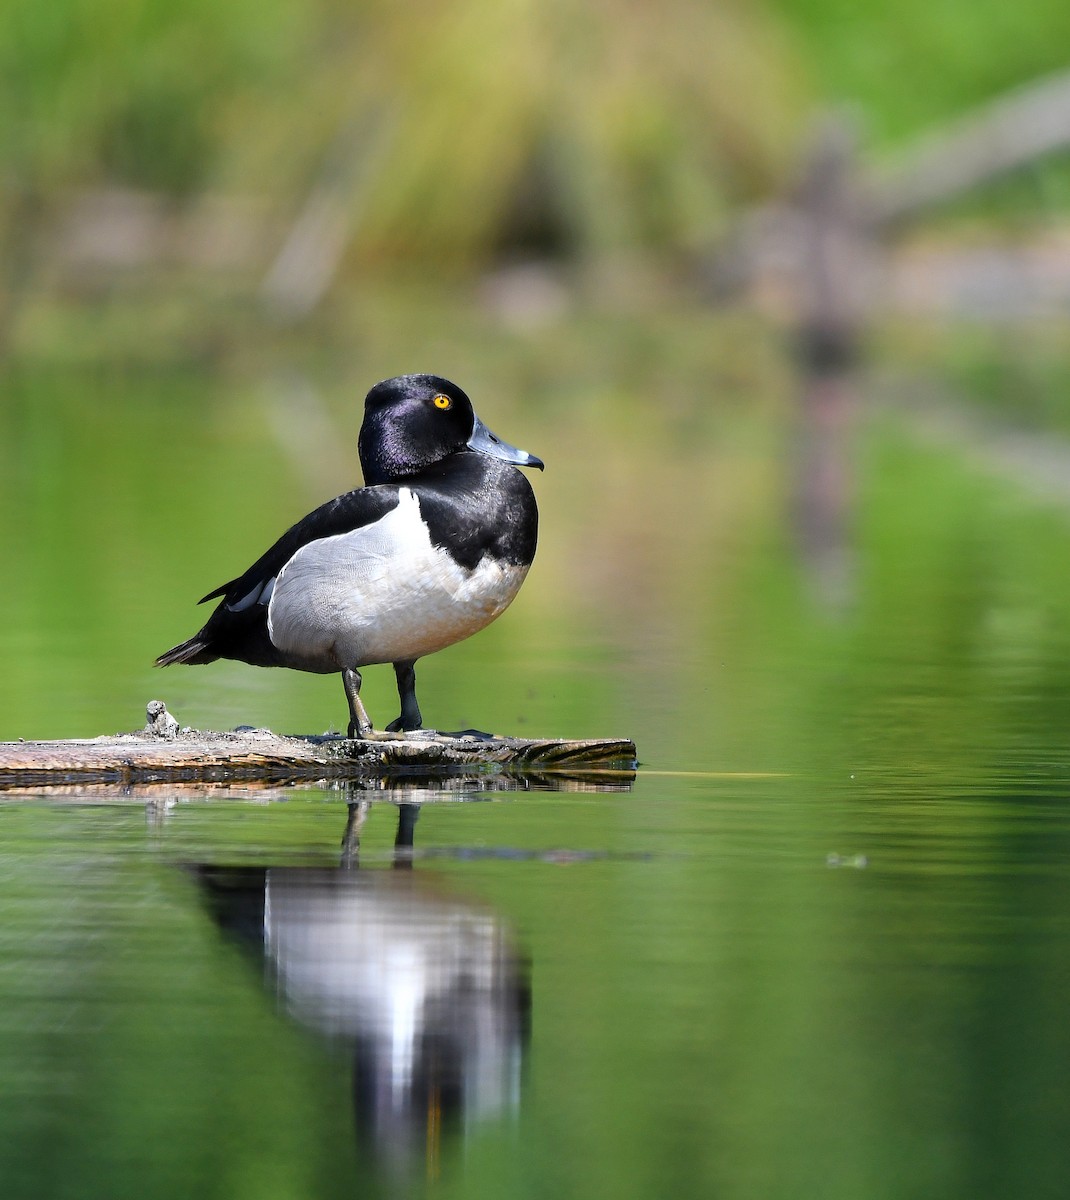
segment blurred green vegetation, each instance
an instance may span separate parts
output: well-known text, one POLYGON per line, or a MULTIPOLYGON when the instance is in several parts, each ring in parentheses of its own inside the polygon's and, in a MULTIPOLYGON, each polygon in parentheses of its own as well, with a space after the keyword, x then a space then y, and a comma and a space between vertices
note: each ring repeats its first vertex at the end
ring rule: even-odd
POLYGON ((899 0, 893 5, 835 0, 770 0, 771 7, 791 29, 792 43, 809 64, 818 95, 825 102, 855 105, 866 135, 882 146, 924 131, 929 124, 953 119, 972 107, 1039 76, 1067 69, 1070 40, 1070 9, 1058 0, 1028 0, 1014 9, 998 0, 899 0))
POLYGON ((623 243, 684 244, 704 231, 728 198, 753 197, 784 172, 804 94, 798 62, 776 21, 758 5, 674 0, 669 10, 628 4, 491 3, 486 0, 427 0, 403 6, 330 0, 166 4, 148 0, 60 0, 52 6, 13 0, 2 17, 0 66, 5 94, 0 134, 10 192, 38 201, 75 187, 110 184, 156 189, 179 198, 204 189, 267 196, 286 212, 324 176, 354 174, 346 193, 359 212, 362 254, 368 259, 463 259, 508 237, 541 239, 573 249, 623 243))
POLYGON ((10 248, 21 245, 26 230, 79 189, 118 185, 156 192, 178 203, 202 194, 264 198, 285 221, 320 184, 334 189, 359 232, 352 258, 364 268, 384 263, 465 264, 517 247, 577 257, 640 247, 679 254, 706 243, 734 206, 784 187, 818 104, 854 102, 877 143, 891 141, 1064 64, 1070 15, 1056 0, 1025 0, 1012 11, 992 0, 847 7, 839 0, 671 0, 653 7, 614 0, 595 5, 515 0, 417 0, 405 6, 341 0, 189 0, 178 6, 155 0, 9 0, 0 16, 0 173, 5 183, 0 209, 10 248))
POLYGON ((883 392, 917 403, 927 394, 973 413, 993 429, 1070 436, 1070 332, 1061 318, 1050 316, 1004 323, 979 320, 958 320, 951 331, 940 323, 901 319, 886 322, 874 343, 875 358, 883 365, 883 392))

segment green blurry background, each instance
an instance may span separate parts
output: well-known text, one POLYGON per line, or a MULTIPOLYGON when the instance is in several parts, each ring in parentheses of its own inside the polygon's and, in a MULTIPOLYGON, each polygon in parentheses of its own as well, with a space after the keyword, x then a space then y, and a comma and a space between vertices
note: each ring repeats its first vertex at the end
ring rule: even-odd
MULTIPOLYGON (((635 736, 644 768, 622 792, 484 792, 470 802, 424 804, 413 879, 491 910, 532 961, 533 1028, 516 1115, 473 1124, 420 1195, 509 1196, 1063 1196, 1067 1177, 1068 831, 1070 606, 1067 169, 1056 157, 930 213, 872 247, 861 357, 814 380, 800 369, 805 313, 765 219, 793 193, 827 113, 850 113, 862 168, 877 167, 946 122, 1067 66, 1070 8, 1053 0, 633 2, 238 0, 6 0, 0 17, 0 739, 90 736, 139 726, 153 696, 195 727, 339 728, 347 713, 338 680, 229 664, 155 672, 154 656, 198 628, 197 598, 241 569, 309 508, 359 482, 355 442, 367 386, 399 371, 436 370, 463 385, 492 429, 543 457, 539 557, 513 609, 480 636, 421 663, 420 703, 429 722, 549 736, 635 736), (732 265, 756 229, 774 270, 748 281, 732 265), (817 494, 834 499, 820 538, 806 522, 817 494)), ((12 1196, 383 1196, 354 1148, 350 1065, 262 994, 263 970, 220 939, 180 863, 335 865, 345 817, 342 792, 315 788, 223 796, 4 795, 0 817, 0 1174, 12 1196)), ((399 793, 383 790, 367 825, 361 871, 389 865, 399 793)), ((365 697, 378 725, 396 715, 392 671, 369 669, 365 697)))
POLYGON ((1056 0, 1029 0, 1012 12, 993 1, 846 5, 835 0, 672 1, 655 7, 620 2, 491 4, 486 0, 426 0, 403 6, 330 0, 163 4, 149 0, 61 0, 45 6, 14 0, 4 8, 0 45, 5 224, 14 248, 72 202, 75 188, 141 188, 186 210, 200 202, 228 203, 232 222, 286 220, 324 178, 338 182, 356 229, 348 269, 404 263, 422 272, 448 264, 466 269, 526 243, 578 258, 609 250, 687 253, 711 237, 732 208, 784 184, 817 105, 855 104, 872 143, 886 149, 1009 88, 1065 66, 1070 17, 1056 0))
MULTIPOLYGON (((790 643, 820 657, 884 635, 887 595, 913 585, 889 546, 922 555, 949 590, 973 594, 940 544, 961 535, 958 487, 989 487, 973 441, 1000 454, 1008 427, 1027 428, 1058 455, 1069 421, 1060 284, 1068 173, 1057 159, 953 204, 881 248, 884 286, 866 329, 868 357, 852 384, 858 416, 838 453, 847 482, 842 521, 850 603, 830 608, 796 535, 799 501, 793 447, 807 430, 793 345, 800 313, 776 284, 722 288, 723 256, 748 216, 791 195, 823 113, 852 111, 862 165, 876 165, 934 127, 1066 65, 1070 11, 1055 2, 848 5, 829 0, 572 4, 434 0, 401 6, 368 2, 83 0, 11 1, 0 16, 0 284, 0 524, 7 570, 0 594, 0 737, 82 735, 138 724, 144 701, 159 692, 192 724, 267 724, 306 731, 340 723, 335 682, 232 666, 154 674, 152 657, 197 627, 196 598, 233 574, 300 514, 358 481, 355 446, 362 394, 374 380, 407 370, 434 370, 459 380, 493 428, 548 460, 538 488, 545 534, 536 569, 510 616, 476 640, 424 665, 421 679, 437 724, 504 723, 556 734, 638 733, 662 761, 770 765, 747 731, 791 673, 777 670, 790 643), (977 438, 920 434, 916 417, 936 397, 980 423, 977 438), (1049 289, 1017 302, 1039 255, 1049 289), (688 720, 712 731, 710 745, 683 732, 688 720)), ((1023 530, 1006 531, 1008 554, 1034 544, 1037 576, 1015 575, 1044 605, 1063 546, 1062 498, 1024 464, 1002 484, 1023 530)), ((1046 610, 994 624, 1008 639, 1052 637, 1046 610)), ((393 716, 389 681, 368 674, 379 722, 393 716)), ((897 612, 930 621, 932 596, 903 594, 897 612)))

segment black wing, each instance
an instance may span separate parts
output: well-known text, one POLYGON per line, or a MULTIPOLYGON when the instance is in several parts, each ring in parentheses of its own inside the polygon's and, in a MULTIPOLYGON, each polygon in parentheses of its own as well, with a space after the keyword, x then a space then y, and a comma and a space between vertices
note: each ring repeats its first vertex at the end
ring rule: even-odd
POLYGON ((259 665, 279 665, 280 659, 268 636, 266 619, 267 605, 278 574, 300 548, 321 539, 347 533, 376 522, 399 505, 399 488, 391 484, 355 489, 321 506, 292 527, 241 575, 204 596, 199 603, 221 597, 220 602, 205 625, 196 635, 161 655, 156 661, 162 666, 178 663, 207 663, 221 657, 237 659, 259 665))

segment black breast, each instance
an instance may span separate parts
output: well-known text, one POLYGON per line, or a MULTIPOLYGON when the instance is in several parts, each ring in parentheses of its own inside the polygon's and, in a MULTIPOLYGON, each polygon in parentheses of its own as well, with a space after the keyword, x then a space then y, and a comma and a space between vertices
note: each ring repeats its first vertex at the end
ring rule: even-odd
POLYGON ((397 482, 412 489, 419 498, 422 515, 428 526, 432 543, 446 550, 459 565, 471 570, 487 555, 507 564, 526 566, 533 561, 537 544, 538 514, 534 493, 526 477, 515 467, 482 454, 468 452, 453 456, 417 476, 397 482))

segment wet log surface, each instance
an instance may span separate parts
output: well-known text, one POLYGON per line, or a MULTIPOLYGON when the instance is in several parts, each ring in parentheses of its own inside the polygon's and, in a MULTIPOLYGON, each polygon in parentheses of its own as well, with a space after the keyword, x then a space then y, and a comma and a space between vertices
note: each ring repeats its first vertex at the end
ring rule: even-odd
POLYGON ((392 777, 511 774, 567 778, 632 774, 637 766, 635 743, 628 739, 540 739, 440 733, 426 731, 404 734, 376 733, 367 739, 349 739, 339 735, 285 736, 261 729, 215 732, 181 729, 159 701, 149 705, 149 722, 141 732, 85 739, 0 743, 0 790, 110 783, 122 785, 244 781, 264 784, 326 780, 379 780, 392 777))

